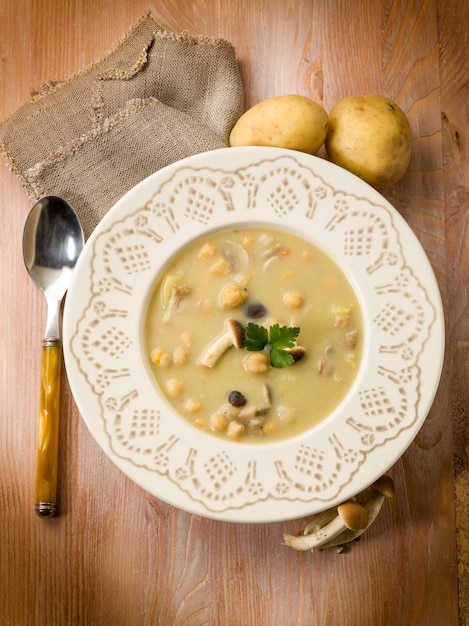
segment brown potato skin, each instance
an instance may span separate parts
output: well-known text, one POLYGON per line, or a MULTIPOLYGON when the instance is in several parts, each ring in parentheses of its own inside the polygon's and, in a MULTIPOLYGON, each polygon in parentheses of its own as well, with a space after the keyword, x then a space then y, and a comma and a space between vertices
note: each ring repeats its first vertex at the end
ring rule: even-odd
POLYGON ((255 105, 241 116, 231 131, 229 140, 230 146, 266 146, 286 148, 313 154, 317 152, 324 142, 327 134, 328 126, 328 114, 322 106, 304 96, 294 94, 270 98, 255 105))
POLYGON ((411 132, 407 117, 397 104, 384 96, 376 95, 350 96, 338 102, 329 113, 329 126, 325 144, 327 155, 330 161, 350 171, 376 188, 384 187, 393 184, 403 176, 408 167, 411 155, 411 132))

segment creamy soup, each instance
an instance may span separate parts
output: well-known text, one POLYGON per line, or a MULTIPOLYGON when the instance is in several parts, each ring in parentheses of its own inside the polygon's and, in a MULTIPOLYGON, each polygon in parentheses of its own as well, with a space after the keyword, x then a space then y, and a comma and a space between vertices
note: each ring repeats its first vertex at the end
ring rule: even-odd
POLYGON ((158 386, 177 412, 196 427, 214 435, 241 442, 276 441, 294 436, 318 424, 334 410, 347 394, 358 372, 363 347, 363 323, 358 299, 348 279, 336 263, 320 249, 298 236, 281 231, 248 227, 214 232, 191 243, 177 254, 159 279, 149 304, 145 328, 146 347, 152 372, 158 386))

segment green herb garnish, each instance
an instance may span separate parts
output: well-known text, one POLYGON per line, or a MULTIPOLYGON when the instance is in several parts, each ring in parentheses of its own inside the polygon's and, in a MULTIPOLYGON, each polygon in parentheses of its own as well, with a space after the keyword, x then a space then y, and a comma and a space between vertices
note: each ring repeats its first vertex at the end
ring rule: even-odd
POLYGON ((287 348, 293 348, 301 328, 282 326, 281 328, 279 324, 273 324, 269 329, 251 322, 246 325, 246 338, 243 343, 245 347, 248 351, 262 351, 266 346, 270 348, 270 362, 273 367, 281 368, 290 365, 294 362, 293 356, 288 352, 287 348))

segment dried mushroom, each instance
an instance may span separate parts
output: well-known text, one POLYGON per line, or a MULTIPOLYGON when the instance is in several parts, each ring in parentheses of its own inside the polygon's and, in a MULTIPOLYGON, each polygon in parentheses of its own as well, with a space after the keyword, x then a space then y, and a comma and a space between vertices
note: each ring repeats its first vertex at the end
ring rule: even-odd
POLYGON ((300 536, 284 534, 285 545, 300 551, 331 548, 341 552, 344 546, 360 537, 372 524, 376 519, 385 499, 394 497, 394 484, 390 476, 384 475, 371 486, 366 495, 363 504, 353 499, 318 514, 309 522, 300 536))
POLYGON ((196 362, 199 365, 205 366, 210 368, 213 367, 218 360, 231 346, 239 349, 243 347, 243 343, 245 336, 244 328, 237 320, 229 319, 226 324, 226 328, 225 332, 214 339, 204 350, 196 362))

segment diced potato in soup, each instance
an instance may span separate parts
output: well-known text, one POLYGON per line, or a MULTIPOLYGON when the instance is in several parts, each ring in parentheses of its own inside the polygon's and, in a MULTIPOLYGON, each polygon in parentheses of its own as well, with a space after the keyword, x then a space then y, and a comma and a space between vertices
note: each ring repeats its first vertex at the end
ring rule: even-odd
POLYGON ((196 427, 216 436, 239 442, 273 442, 295 436, 319 424, 338 406, 348 393, 358 372, 363 350, 363 322, 358 298, 346 275, 328 255, 301 237, 280 230, 245 227, 213 232, 192 242, 178 253, 160 277, 150 301, 146 319, 145 334, 147 354, 156 383, 176 412, 196 427), (283 356, 288 352, 288 365, 272 366, 273 345, 269 342, 255 350, 247 349, 246 332, 267 329, 267 337, 276 323, 282 329, 300 329, 291 347, 280 346, 283 356))

